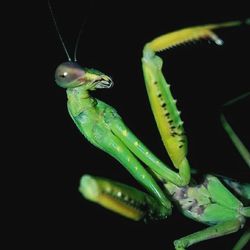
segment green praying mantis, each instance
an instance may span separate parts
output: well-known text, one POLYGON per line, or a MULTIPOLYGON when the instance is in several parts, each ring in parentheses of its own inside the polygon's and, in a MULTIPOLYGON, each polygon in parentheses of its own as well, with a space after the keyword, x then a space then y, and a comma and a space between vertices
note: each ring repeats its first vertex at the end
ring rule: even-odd
MULTIPOLYGON (((215 29, 240 25, 239 21, 230 22, 185 28, 159 37, 146 44, 143 50, 142 65, 148 97, 157 126, 168 155, 172 161, 173 167, 168 166, 156 157, 126 125, 115 109, 109 105, 91 96, 91 91, 104 88, 109 88, 113 86, 113 82, 111 78, 98 70, 82 67, 75 62, 71 61, 60 35, 61 40, 69 60, 59 65, 55 73, 55 80, 58 86, 66 89, 68 101, 67 105, 69 114, 80 131, 89 142, 113 157, 144 187, 147 193, 138 190, 130 186, 100 177, 85 175, 81 178, 79 190, 85 198, 130 219, 137 221, 142 220, 166 219, 171 215, 174 203, 181 213, 191 219, 203 223, 209 227, 174 241, 174 247, 178 250, 183 250, 192 245, 202 241, 236 232, 243 227, 250 214, 250 207, 245 206, 238 197, 240 196, 246 200, 250 201, 250 184, 237 182, 228 178, 206 175, 201 183, 196 183, 191 174, 191 169, 187 156, 188 144, 182 121, 174 99, 170 90, 170 86, 166 81, 162 72, 162 60, 156 53, 188 41, 198 40, 204 38, 212 39, 217 45, 222 45, 222 40, 214 33, 215 29), (237 192, 237 198, 226 186, 237 192)), ((231 139, 248 166, 250 166, 250 154, 227 121, 223 114, 221 118, 222 124, 231 139)), ((234 250, 242 249, 250 239, 250 233, 248 229, 236 244, 234 250)))

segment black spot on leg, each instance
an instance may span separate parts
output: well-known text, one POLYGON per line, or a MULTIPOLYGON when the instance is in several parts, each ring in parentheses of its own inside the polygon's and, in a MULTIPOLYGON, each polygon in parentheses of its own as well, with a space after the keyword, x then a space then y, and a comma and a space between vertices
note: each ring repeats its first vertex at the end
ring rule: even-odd
POLYGON ((103 193, 121 202, 126 205, 131 207, 141 212, 144 212, 147 207, 147 205, 145 201, 139 201, 132 199, 134 198, 129 197, 124 194, 122 194, 118 196, 116 192, 112 192, 114 191, 112 190, 108 192, 107 191, 103 191, 103 193))
POLYGON ((171 133, 171 136, 175 137, 176 136, 179 134, 174 131, 171 133))
POLYGON ((164 108, 166 105, 166 103, 164 103, 160 106, 164 108))

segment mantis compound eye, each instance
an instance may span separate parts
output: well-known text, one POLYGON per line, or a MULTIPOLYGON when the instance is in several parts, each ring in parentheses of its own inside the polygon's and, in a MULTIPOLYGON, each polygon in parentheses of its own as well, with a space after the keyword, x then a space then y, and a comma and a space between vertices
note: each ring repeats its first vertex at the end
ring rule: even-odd
POLYGON ((76 80, 79 78, 84 76, 85 72, 82 67, 77 64, 78 63, 71 62, 67 62, 60 64, 57 68, 55 72, 55 80, 58 86, 65 88, 70 88, 78 86, 79 84, 76 80))

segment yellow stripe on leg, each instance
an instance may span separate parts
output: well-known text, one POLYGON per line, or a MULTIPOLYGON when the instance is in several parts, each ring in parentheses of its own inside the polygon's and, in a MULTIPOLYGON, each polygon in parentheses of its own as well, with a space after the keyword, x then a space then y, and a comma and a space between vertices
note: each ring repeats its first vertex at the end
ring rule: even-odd
POLYGON ((146 212, 140 209, 140 205, 143 205, 144 195, 142 192, 138 191, 137 195, 138 199, 137 201, 132 197, 131 192, 133 192, 133 189, 126 186, 129 190, 125 191, 121 189, 123 189, 123 185, 113 182, 112 183, 107 180, 96 177, 88 176, 90 175, 86 175, 81 178, 79 190, 85 198, 102 206, 110 210, 130 219, 137 221, 141 219, 145 216, 146 212))
POLYGON ((126 217, 133 220, 137 221, 144 217, 145 213, 146 212, 139 211, 141 210, 135 208, 120 201, 106 194, 103 194, 99 196, 98 203, 104 207, 110 210, 126 217))

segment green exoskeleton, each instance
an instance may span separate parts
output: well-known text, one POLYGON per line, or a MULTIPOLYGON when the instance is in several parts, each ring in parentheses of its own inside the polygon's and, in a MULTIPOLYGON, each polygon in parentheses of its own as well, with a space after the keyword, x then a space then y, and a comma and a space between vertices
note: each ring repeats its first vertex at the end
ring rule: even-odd
MULTIPOLYGON (((220 179, 211 175, 205 175, 203 182, 197 184, 191 177, 190 165, 187 156, 187 141, 179 111, 176 106, 176 102, 171 93, 169 85, 166 81, 162 72, 162 60, 156 53, 188 41, 206 38, 210 39, 220 46, 223 41, 212 31, 215 29, 240 25, 240 21, 231 22, 201 26, 187 28, 161 36, 146 44, 143 50, 142 65, 148 95, 153 114, 165 148, 173 164, 173 168, 165 164, 154 155, 133 133, 126 125, 115 109, 107 104, 91 96, 91 92, 100 88, 110 88, 113 84, 111 78, 100 71, 82 67, 75 62, 69 61, 58 66, 55 73, 55 80, 58 85, 66 89, 68 101, 67 105, 70 116, 80 131, 90 143, 109 154, 120 162, 129 172, 147 191, 146 193, 129 186, 103 178, 85 175, 80 180, 80 191, 86 199, 97 203, 113 211, 133 220, 150 219, 165 219, 172 214, 172 203, 176 204, 182 214, 193 220, 206 224, 207 228, 176 240, 174 244, 175 249, 182 250, 196 243, 235 232, 242 228, 250 214, 250 207, 246 207, 236 196, 227 189, 225 185, 229 186, 246 200, 250 200, 250 184, 236 182, 226 178, 220 179), (157 183, 162 182, 162 187, 157 183)), ((226 118, 222 116, 222 123, 227 133, 246 162, 250 167, 250 154, 227 122, 226 118)), ((236 250, 242 249, 250 238, 250 232, 246 231, 234 248, 236 250)))

